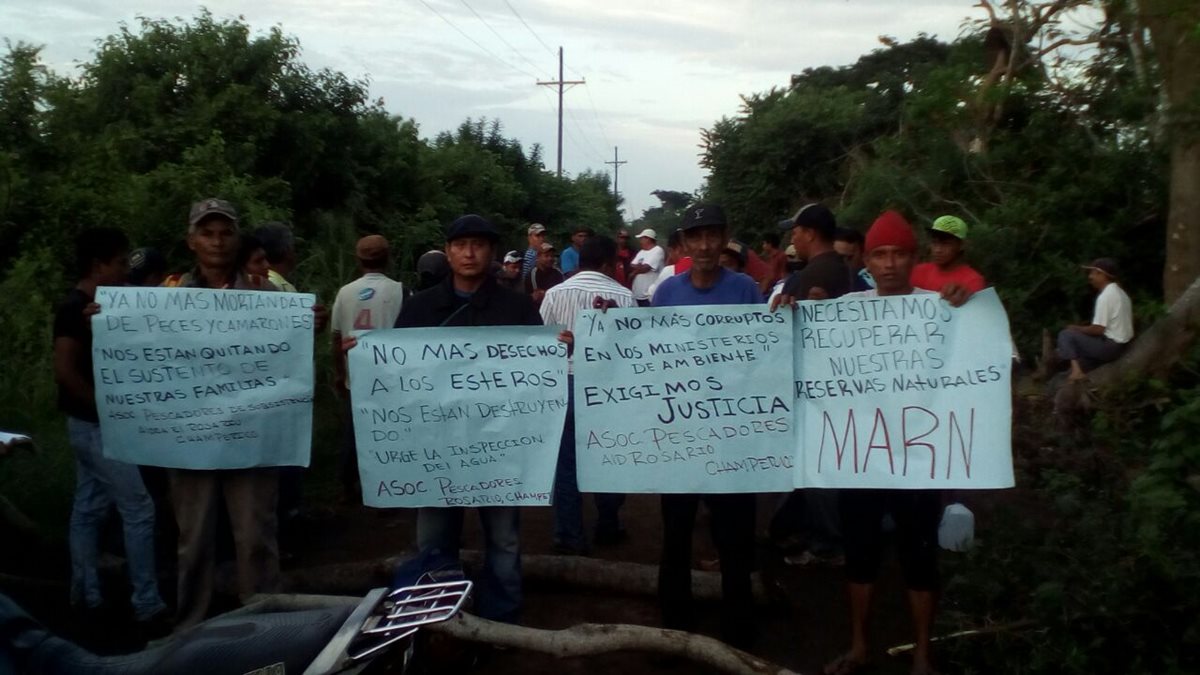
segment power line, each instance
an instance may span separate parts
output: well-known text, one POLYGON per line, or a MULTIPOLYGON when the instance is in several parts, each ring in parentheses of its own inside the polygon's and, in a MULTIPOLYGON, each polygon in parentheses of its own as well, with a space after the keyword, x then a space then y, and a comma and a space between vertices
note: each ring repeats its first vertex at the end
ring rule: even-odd
POLYGON ((594 117, 604 139, 606 145, 611 145, 611 141, 610 141, 593 99, 590 93, 590 86, 585 84, 584 89, 588 99, 594 117))
POLYGON ((504 0, 505 4, 513 14, 545 49, 553 56, 555 55, 555 50, 548 45, 532 28, 524 19, 508 0, 504 0))
POLYGON ((591 159, 598 160, 604 162, 604 157, 594 144, 573 113, 572 108, 566 107, 565 111, 572 122, 584 140, 590 151, 591 159))
POLYGON ((490 50, 477 41, 443 15, 425 0, 419 0, 424 6, 436 15, 448 25, 469 41, 496 61, 537 81, 537 76, 522 69, 501 58, 490 50))
MULTIPOLYGON (((563 131, 567 141, 581 156, 587 155, 588 151, 571 130, 570 127, 564 127, 563 131)), ((551 94, 545 90, 540 90, 543 98, 552 113, 557 114, 557 108, 551 94)))
POLYGON ((535 71, 539 70, 539 66, 531 61, 526 57, 510 43, 497 31, 465 0, 459 1, 494 35, 514 53, 521 59, 531 66, 535 71))

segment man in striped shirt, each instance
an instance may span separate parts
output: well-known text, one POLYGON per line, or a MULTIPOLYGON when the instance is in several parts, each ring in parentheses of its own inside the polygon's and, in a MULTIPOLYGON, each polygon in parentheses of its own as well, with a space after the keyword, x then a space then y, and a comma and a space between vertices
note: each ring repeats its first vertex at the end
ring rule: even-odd
MULTIPOLYGON (((581 310, 595 308, 598 303, 608 307, 636 307, 631 291, 616 282, 613 277, 619 263, 616 243, 609 237, 593 236, 582 243, 579 253, 579 271, 566 281, 547 290, 540 308, 544 324, 562 326, 569 345, 572 340, 577 313, 581 310)), ((563 436, 561 441, 554 490, 555 528, 554 539, 556 550, 562 553, 575 554, 585 553, 588 548, 583 532, 582 499, 577 485, 573 404, 573 375, 569 375, 569 400, 563 436)), ((596 527, 596 543, 618 543, 625 535, 619 524, 618 512, 625 499, 623 494, 596 494, 598 521, 596 527)))

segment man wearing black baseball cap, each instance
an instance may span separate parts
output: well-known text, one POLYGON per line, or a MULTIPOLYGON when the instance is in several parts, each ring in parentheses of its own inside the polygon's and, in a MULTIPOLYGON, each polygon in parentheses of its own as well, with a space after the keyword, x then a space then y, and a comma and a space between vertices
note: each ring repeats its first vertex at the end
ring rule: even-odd
POLYGON ((1100 258, 1082 267, 1087 271, 1089 284, 1100 292, 1096 299, 1093 319, 1090 324, 1068 326, 1059 333, 1057 341, 1057 357, 1070 362, 1070 381, 1084 380, 1088 371, 1119 358, 1128 344, 1134 338, 1134 328, 1131 299, 1118 284, 1119 270, 1116 261, 1111 258, 1100 258))
MULTIPOLYGON (((541 316, 528 296, 503 288, 490 271, 500 237, 493 224, 482 216, 471 214, 456 219, 445 229, 446 251, 451 273, 444 282, 415 295, 404 304, 395 324, 396 328, 452 326, 543 326, 541 316)), ((486 619, 515 623, 518 618, 522 600, 518 508, 508 506, 478 508, 486 545, 484 581, 477 597, 477 614, 486 619)), ((418 513, 417 544, 422 554, 437 549, 456 558, 460 547, 459 535, 464 515, 464 508, 421 508, 418 513)))
MULTIPOLYGON (((735 647, 746 648, 753 642, 756 633, 750 577, 753 568, 755 544, 755 494, 662 494, 661 499, 663 526, 663 544, 659 576, 659 594, 664 627, 674 629, 691 629, 695 618, 691 587, 692 537, 698 504, 703 499, 711 513, 711 525, 720 560, 723 593, 722 597, 721 632, 724 640, 735 647)), ((723 304, 757 304, 763 301, 757 285, 748 275, 730 271, 720 266, 720 256, 728 241, 727 221, 722 208, 715 204, 697 204, 687 209, 680 225, 685 250, 692 259, 692 266, 688 271, 663 280, 654 293, 652 307, 723 304)))
POLYGON ((835 217, 829 209, 819 203, 811 203, 798 210, 791 220, 781 223, 781 229, 790 233, 791 241, 798 257, 806 262, 805 267, 791 276, 784 285, 782 293, 771 301, 771 309, 800 300, 837 298, 850 291, 852 284, 851 274, 842 256, 838 255, 833 245, 837 230, 835 217))

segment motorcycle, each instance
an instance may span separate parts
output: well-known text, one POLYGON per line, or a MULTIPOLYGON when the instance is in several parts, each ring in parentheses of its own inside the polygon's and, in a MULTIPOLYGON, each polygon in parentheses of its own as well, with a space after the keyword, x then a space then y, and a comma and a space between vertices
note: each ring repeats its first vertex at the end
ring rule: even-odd
POLYGON ((417 632, 423 627, 449 620, 460 612, 472 589, 472 582, 465 579, 442 581, 426 574, 414 585, 397 588, 377 588, 357 602, 303 595, 303 603, 290 603, 267 600, 221 615, 142 651, 128 655, 98 656, 49 632, 8 597, 0 594, 0 674, 33 673, 40 675, 138 675, 154 673, 177 675, 288 675, 367 674, 377 672, 407 673, 414 662, 417 632), (383 658, 402 647, 399 658, 383 658))

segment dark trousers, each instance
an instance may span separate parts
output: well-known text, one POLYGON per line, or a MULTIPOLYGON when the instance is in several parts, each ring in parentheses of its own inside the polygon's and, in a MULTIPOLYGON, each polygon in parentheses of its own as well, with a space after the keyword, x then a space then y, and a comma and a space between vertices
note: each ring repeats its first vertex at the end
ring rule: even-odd
POLYGON ((937 561, 938 532, 942 511, 941 491, 935 490, 843 489, 839 493, 844 538, 847 580, 853 583, 868 584, 876 582, 881 564, 884 538, 881 523, 884 515, 890 513, 896 524, 896 540, 899 558, 908 589, 918 591, 936 591, 940 583, 937 561))
MULTIPOLYGON (((584 533, 582 496, 578 488, 574 412, 573 376, 568 376, 568 402, 563 435, 561 439, 553 492, 554 514, 554 541, 558 545, 581 552, 588 548, 584 533)), ((620 532, 619 511, 625 500, 625 494, 597 493, 594 498, 598 514, 596 532, 614 536, 620 532)))
POLYGON ((1059 333, 1057 340, 1057 353, 1059 358, 1065 361, 1075 360, 1079 361, 1081 369, 1086 372, 1117 359, 1121 356, 1126 346, 1103 336, 1093 336, 1071 330, 1064 330, 1059 333))
POLYGON ((755 634, 751 575, 754 565, 756 496, 752 494, 664 494, 661 498, 663 525, 663 544, 659 575, 659 595, 664 627, 691 631, 695 614, 691 589, 692 541, 696 513, 701 499, 709 506, 712 535, 720 558, 722 582, 721 632, 724 640, 735 647, 744 648, 752 644, 755 634))
POLYGON ((814 554, 823 556, 836 555, 842 552, 841 529, 839 510, 838 490, 810 488, 793 491, 789 493, 772 518, 769 529, 771 537, 776 540, 782 540, 791 535, 799 536, 803 541, 804 548, 814 554))
POLYGON ((361 503, 361 493, 356 441, 353 420, 353 412, 349 392, 345 392, 342 405, 342 442, 340 447, 339 466, 339 476, 343 491, 343 496, 348 500, 354 499, 361 503))

